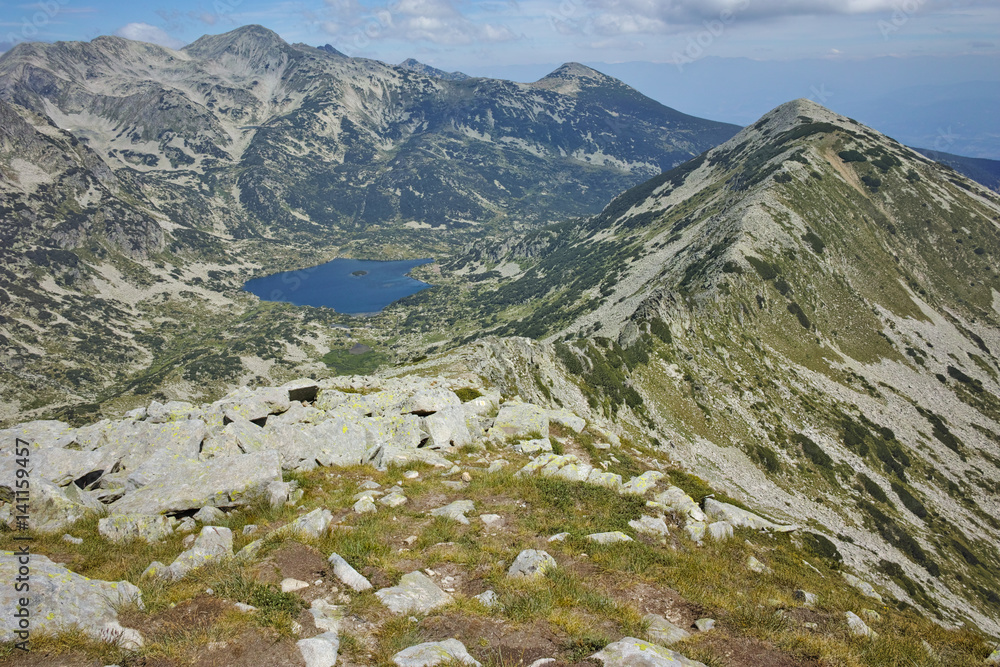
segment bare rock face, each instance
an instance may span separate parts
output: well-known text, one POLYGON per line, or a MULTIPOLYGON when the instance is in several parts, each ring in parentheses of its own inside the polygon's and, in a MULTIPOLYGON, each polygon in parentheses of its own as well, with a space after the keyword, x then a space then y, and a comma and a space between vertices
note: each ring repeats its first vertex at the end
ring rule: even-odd
POLYGON ((142 637, 136 630, 124 628, 118 622, 117 609, 126 604, 142 606, 141 591, 128 581, 111 582, 89 579, 73 572, 41 555, 26 556, 5 551, 0 556, 0 580, 12 583, 0 589, 0 603, 8 611, 0 622, 0 641, 15 642, 27 638, 18 634, 21 627, 20 618, 28 618, 32 634, 41 631, 56 633, 77 626, 94 639, 118 643, 125 648, 137 648, 142 645, 142 637), (19 570, 30 562, 30 594, 16 592, 13 582, 17 581, 19 570), (20 606, 21 599, 30 600, 26 608, 20 606))

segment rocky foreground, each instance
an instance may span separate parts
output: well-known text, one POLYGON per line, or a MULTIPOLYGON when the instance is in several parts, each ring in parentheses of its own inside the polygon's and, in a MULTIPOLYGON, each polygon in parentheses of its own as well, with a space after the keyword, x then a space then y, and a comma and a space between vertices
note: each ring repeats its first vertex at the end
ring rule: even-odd
MULTIPOLYGON (((31 544, 29 596, 9 585, 0 590, 0 605, 30 619, 28 632, 15 615, 5 613, 0 635, 16 664, 33 664, 16 647, 50 646, 59 636, 77 636, 95 654, 134 662, 138 657, 173 658, 145 664, 222 664, 239 653, 239 629, 248 622, 275 632, 260 663, 317 665, 390 663, 405 667, 448 663, 501 664, 512 655, 523 664, 563 664, 582 660, 609 665, 704 665, 667 646, 712 658, 711 639, 716 622, 651 577, 644 598, 599 593, 566 581, 589 561, 592 582, 602 582, 621 558, 649 558, 649 573, 665 552, 705 553, 706 570, 712 558, 746 576, 777 579, 789 603, 772 600, 776 622, 809 634, 832 632, 855 641, 877 642, 885 600, 870 584, 819 561, 793 563, 798 576, 772 570, 789 565, 751 540, 793 539, 798 530, 709 495, 697 501, 670 480, 687 478, 649 458, 646 471, 614 434, 603 433, 568 410, 553 410, 442 379, 354 377, 317 382, 302 379, 276 388, 242 389, 212 404, 158 403, 78 429, 55 421, 34 421, 0 432, 0 512, 8 527, 0 560, 0 580, 13 582, 24 569, 23 546, 31 544), (200 605, 212 607, 222 629, 186 640, 194 654, 217 656, 206 663, 165 648, 156 615, 200 605), (123 581, 106 581, 76 573, 69 565, 100 559, 87 549, 121 553, 123 581), (791 585, 813 575, 849 583, 852 597, 827 609, 819 595, 791 585), (520 636, 506 629, 467 646, 470 629, 452 620, 463 613, 496 621, 496 628, 536 619, 520 636), (534 515, 518 492, 562 505, 559 511, 534 515), (520 608, 538 604, 552 607, 550 615, 520 608), (580 628, 599 621, 601 634, 580 628), (241 588, 230 582, 251 572, 241 588)), ((926 662, 950 655, 925 641, 920 649, 926 662)))

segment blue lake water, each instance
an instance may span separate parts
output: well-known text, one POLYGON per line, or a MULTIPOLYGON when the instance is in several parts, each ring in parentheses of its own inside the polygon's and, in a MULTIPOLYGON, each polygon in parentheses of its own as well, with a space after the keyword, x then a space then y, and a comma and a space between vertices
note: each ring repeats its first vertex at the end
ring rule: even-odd
POLYGON ((244 289, 264 300, 320 307, 328 307, 345 314, 377 313, 393 302, 432 286, 406 275, 412 268, 434 261, 430 259, 392 261, 380 261, 339 258, 318 266, 253 279, 245 283, 244 289))

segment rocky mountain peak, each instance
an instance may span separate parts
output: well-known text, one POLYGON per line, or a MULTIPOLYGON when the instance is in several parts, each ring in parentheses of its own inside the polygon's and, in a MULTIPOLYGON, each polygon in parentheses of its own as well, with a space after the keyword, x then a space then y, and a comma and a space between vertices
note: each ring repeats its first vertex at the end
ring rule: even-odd
POLYGON ((624 85, 615 79, 584 65, 574 62, 569 62, 564 64, 532 85, 536 87, 542 88, 565 94, 575 94, 586 88, 598 87, 610 84, 624 85))
POLYGON ((423 63, 413 58, 409 58, 399 64, 399 67, 409 70, 418 72, 430 77, 453 81, 459 81, 472 78, 461 72, 448 72, 423 63))
POLYGON ((219 35, 205 35, 181 50, 201 59, 219 59, 229 55, 236 55, 243 58, 256 59, 264 58, 277 52, 290 49, 289 45, 276 33, 260 25, 247 25, 219 35))

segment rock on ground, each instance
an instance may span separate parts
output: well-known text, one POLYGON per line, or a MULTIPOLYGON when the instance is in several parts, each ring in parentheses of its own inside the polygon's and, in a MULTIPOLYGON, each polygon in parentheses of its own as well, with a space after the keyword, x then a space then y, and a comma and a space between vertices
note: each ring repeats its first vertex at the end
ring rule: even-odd
POLYGON ((375 594, 390 611, 399 614, 427 613, 435 608, 452 602, 452 597, 439 588, 430 578, 417 570, 403 576, 397 586, 378 590, 375 594))
POLYGON ((442 516, 459 522, 467 525, 471 522, 464 514, 474 511, 474 505, 473 501, 467 500, 457 500, 445 506, 430 510, 431 516, 442 516))
POLYGON ((648 636, 655 641, 663 645, 669 645, 680 641, 690 636, 689 632, 675 625, 662 616, 653 614, 648 614, 644 617, 644 621, 648 623, 648 636))
POLYGON ((704 511, 707 516, 714 519, 728 522, 735 527, 744 527, 775 532, 790 532, 798 529, 796 525, 779 525, 763 518, 756 514, 730 504, 718 501, 713 498, 705 498, 704 503, 704 511))
POLYGON ((358 592, 371 589, 372 585, 364 576, 359 573, 344 559, 338 553, 332 553, 328 559, 328 562, 333 568, 334 575, 344 584, 358 592))
POLYGON ((599 652, 592 655, 590 659, 600 661, 606 667, 706 667, 703 663, 687 659, 682 655, 662 646, 630 637, 626 637, 618 641, 608 645, 599 652))
POLYGON ((0 588, 0 605, 4 611, 0 627, 0 642, 21 641, 17 634, 19 605, 21 597, 30 600, 27 609, 31 633, 47 632, 56 633, 77 626, 88 636, 98 640, 117 642, 124 648, 139 648, 143 640, 137 631, 122 627, 118 622, 117 610, 124 604, 134 603, 142 607, 141 591, 128 581, 111 582, 89 579, 73 572, 43 556, 34 554, 30 555, 30 595, 16 591, 13 585, 25 558, 12 552, 1 552, 0 557, 0 580, 7 583, 0 588))
POLYGON ((547 552, 540 550, 529 549, 521 551, 508 570, 507 577, 537 577, 542 576, 548 571, 557 567, 556 561, 547 552))
POLYGON ((336 663, 339 646, 339 636, 334 632, 326 632, 316 636, 298 641, 297 645, 305 663, 306 667, 333 667, 336 663))
POLYGON ((399 667, 433 667, 440 664, 455 661, 478 667, 482 664, 475 660, 468 652, 464 644, 455 639, 448 639, 443 641, 422 643, 403 650, 393 656, 392 661, 399 667))
POLYGON ((100 535, 113 542, 120 543, 135 539, 142 539, 150 543, 158 541, 173 533, 173 527, 170 519, 161 515, 125 514, 101 518, 98 523, 98 531, 100 535))
POLYGON ((224 527, 209 526, 204 527, 191 548, 179 554, 170 566, 152 567, 146 569, 149 575, 172 580, 180 579, 189 572, 203 566, 209 562, 233 556, 233 543, 231 530, 224 527))

